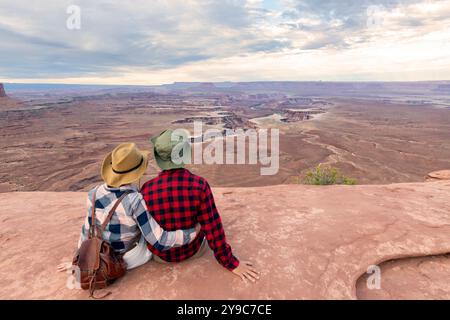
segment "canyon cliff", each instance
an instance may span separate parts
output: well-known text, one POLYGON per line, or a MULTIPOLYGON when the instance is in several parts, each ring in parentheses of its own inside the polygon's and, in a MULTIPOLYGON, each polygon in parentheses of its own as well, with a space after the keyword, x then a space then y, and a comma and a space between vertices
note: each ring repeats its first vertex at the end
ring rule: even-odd
POLYGON ((0 84, 0 98, 7 97, 4 87, 4 86, 1 82, 0 84))

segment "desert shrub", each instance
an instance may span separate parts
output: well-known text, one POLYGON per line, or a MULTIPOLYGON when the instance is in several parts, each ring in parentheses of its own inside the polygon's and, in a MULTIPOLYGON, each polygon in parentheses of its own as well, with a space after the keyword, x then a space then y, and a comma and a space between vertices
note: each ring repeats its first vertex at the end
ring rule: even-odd
POLYGON ((349 185, 354 185, 358 182, 357 181, 356 179, 343 176, 342 179, 342 183, 340 184, 349 185))
POLYGON ((326 166, 319 165, 313 169, 308 171, 306 174, 304 181, 305 184, 314 185, 332 185, 337 184, 352 185, 356 185, 356 180, 345 176, 341 174, 337 168, 326 166))

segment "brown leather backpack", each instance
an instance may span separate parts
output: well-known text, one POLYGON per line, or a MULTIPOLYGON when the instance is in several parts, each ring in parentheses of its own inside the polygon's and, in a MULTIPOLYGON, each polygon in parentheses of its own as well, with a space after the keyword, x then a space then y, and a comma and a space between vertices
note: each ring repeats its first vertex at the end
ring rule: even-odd
MULTIPOLYGON (((103 289, 122 276, 126 273, 126 264, 123 259, 122 255, 116 253, 109 243, 102 239, 102 235, 105 228, 120 203, 130 191, 126 191, 116 202, 110 211, 107 217, 99 229, 95 224, 96 220, 95 215, 96 190, 95 189, 92 204, 91 224, 89 232, 89 238, 83 242, 74 257, 72 264, 75 268, 79 268, 79 280, 82 289, 90 291, 90 297, 96 298, 93 293, 97 289, 103 289)), ((103 296, 97 298, 103 298, 111 293, 110 291, 103 296)), ((74 269, 73 273, 78 272, 74 269)))

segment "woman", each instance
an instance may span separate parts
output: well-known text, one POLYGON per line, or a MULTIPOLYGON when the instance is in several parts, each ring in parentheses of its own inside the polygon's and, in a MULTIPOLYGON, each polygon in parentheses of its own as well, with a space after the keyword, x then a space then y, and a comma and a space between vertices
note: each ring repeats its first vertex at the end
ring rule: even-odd
MULTIPOLYGON (((88 239, 88 233, 91 225, 92 205, 95 205, 95 225, 100 226, 116 202, 124 193, 129 192, 122 200, 102 234, 102 238, 109 243, 116 252, 122 254, 129 270, 144 264, 150 260, 152 254, 147 248, 147 242, 160 250, 165 250, 190 243, 196 236, 200 229, 199 225, 194 229, 171 231, 164 231, 148 212, 142 196, 137 185, 133 185, 144 175, 148 165, 148 156, 150 152, 139 150, 134 143, 124 143, 115 148, 112 152, 105 157, 101 171, 102 177, 105 183, 96 187, 89 191, 87 201, 87 214, 78 244, 78 249, 82 242, 88 239), (95 193, 95 204, 91 203, 95 193)), ((71 263, 64 263, 58 266, 58 271, 64 271, 70 267, 71 263)))

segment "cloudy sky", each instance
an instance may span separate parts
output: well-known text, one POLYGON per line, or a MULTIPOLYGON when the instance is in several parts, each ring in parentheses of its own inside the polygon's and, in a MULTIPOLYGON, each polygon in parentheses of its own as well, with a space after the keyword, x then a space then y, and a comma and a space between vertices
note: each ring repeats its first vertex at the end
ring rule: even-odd
POLYGON ((237 81, 282 80, 450 80, 450 0, 243 0, 136 0, 130 1, 108 0, 0 0, 0 82, 92 83, 107 84, 157 84, 178 81, 237 81))

